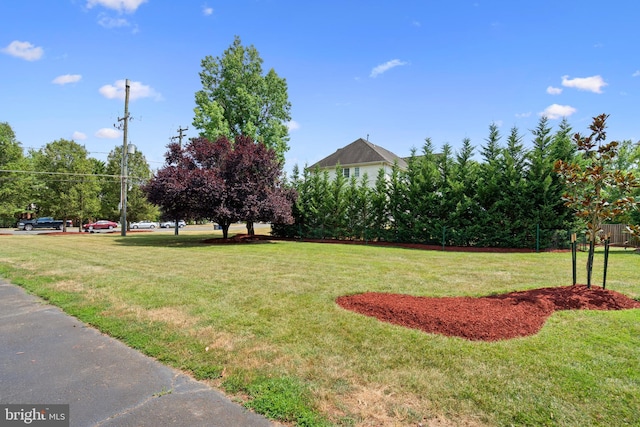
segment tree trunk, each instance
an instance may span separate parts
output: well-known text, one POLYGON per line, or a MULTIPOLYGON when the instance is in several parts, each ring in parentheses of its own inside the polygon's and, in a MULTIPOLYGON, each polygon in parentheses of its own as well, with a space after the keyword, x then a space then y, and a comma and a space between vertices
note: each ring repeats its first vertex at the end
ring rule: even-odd
POLYGON ((228 238, 228 233, 230 225, 230 223, 226 221, 225 221, 221 223, 220 224, 223 234, 223 238, 226 239, 228 238))
POLYGON ((595 239, 592 238, 589 242, 589 251, 587 263, 587 287, 589 288, 591 287, 591 283, 593 266, 594 255, 595 245, 595 239))
POLYGON ((248 221, 246 222, 247 234, 250 236, 254 236, 255 234, 254 225, 253 221, 248 221))

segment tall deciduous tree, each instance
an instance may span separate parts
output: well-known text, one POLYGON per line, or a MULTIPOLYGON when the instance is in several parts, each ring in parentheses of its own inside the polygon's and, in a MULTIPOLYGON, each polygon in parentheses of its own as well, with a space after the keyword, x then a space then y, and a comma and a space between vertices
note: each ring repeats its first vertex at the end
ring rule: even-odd
MULTIPOLYGON (((156 219, 159 214, 158 208, 149 202, 144 191, 142 191, 142 186, 148 182, 153 175, 143 153, 137 150, 133 153, 128 154, 127 161, 127 188, 127 221, 151 220, 156 219)), ((108 155, 105 173, 113 176, 102 180, 102 186, 101 199, 102 203, 100 217, 118 221, 120 217, 121 189, 122 160, 122 146, 116 146, 108 155)))
MULTIPOLYGON (((632 172, 626 172, 610 167, 616 162, 619 145, 617 141, 606 142, 606 122, 608 115, 602 114, 593 118, 592 123, 589 128, 591 132, 587 137, 578 133, 573 136, 578 150, 582 155, 583 163, 558 160, 555 165, 555 169, 565 181, 567 188, 563 198, 568 206, 573 209, 578 217, 586 223, 586 231, 589 242, 589 252, 587 266, 588 286, 591 286, 595 242, 602 231, 603 222, 610 220, 637 206, 637 202, 631 195, 640 185, 637 179, 632 172), (618 197, 611 199, 606 196, 617 193, 618 197)), ((630 231, 640 233, 639 227, 633 227, 630 231)))
POLYGON ((195 94, 196 105, 193 125, 200 130, 200 135, 214 142, 220 136, 225 136, 233 141, 236 136, 245 135, 275 151, 279 160, 284 161, 284 154, 288 149, 288 123, 291 119, 290 112, 291 105, 288 99, 286 79, 279 77, 272 68, 264 76, 262 66, 263 61, 253 45, 246 47, 242 45, 240 38, 236 36, 233 43, 224 53, 223 57, 206 56, 202 61, 202 70, 200 74, 202 89, 195 94))
POLYGON ((287 223, 292 221, 291 210, 291 198, 280 182, 281 167, 274 150, 270 149, 246 136, 237 136, 233 144, 223 136, 212 142, 204 138, 194 138, 183 148, 176 144, 169 144, 166 156, 166 166, 160 169, 144 188, 150 201, 158 205, 166 212, 197 218, 206 218, 216 222, 222 227, 223 235, 227 239, 230 224, 239 221, 266 221, 287 223))
POLYGON ((0 215, 0 226, 14 225, 18 214, 27 210, 27 206, 32 202, 31 198, 35 175, 26 173, 30 168, 28 160, 24 155, 20 142, 16 138, 14 131, 8 123, 4 122, 0 124, 0 171, 0 215))
MULTIPOLYGON (((88 153, 85 148, 74 141, 61 139, 48 144, 40 150, 32 153, 36 170, 42 173, 39 178, 44 187, 36 202, 44 213, 64 219, 75 219, 81 222, 83 218, 96 213, 99 209, 98 193, 99 187, 97 178, 93 173, 94 164, 88 157, 88 153)), ((66 220, 64 226, 66 232, 66 220)))

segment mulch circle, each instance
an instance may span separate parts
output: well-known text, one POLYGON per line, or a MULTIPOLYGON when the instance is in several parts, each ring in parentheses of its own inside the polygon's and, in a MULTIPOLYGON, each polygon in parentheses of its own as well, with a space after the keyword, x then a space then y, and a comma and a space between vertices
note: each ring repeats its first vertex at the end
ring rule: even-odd
POLYGON ((340 297, 336 300, 337 304, 348 310, 376 318, 382 321, 427 332, 449 336, 455 336, 475 341, 496 341, 532 335, 540 330, 549 316, 556 310, 574 310, 578 309, 601 310, 615 310, 640 308, 640 302, 617 292, 596 287, 589 288, 585 285, 553 287, 514 292, 506 294, 476 298, 470 297, 446 297, 442 298, 418 297, 409 295, 372 292, 340 297))

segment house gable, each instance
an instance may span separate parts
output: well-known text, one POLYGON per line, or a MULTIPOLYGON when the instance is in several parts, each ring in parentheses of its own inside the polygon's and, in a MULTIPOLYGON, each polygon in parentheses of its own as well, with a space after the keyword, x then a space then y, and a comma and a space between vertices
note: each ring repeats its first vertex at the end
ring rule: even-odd
POLYGON ((307 169, 312 170, 316 168, 325 169, 329 169, 334 168, 339 165, 346 167, 373 165, 388 166, 393 166, 396 162, 401 169, 406 169, 407 165, 406 161, 393 153, 364 139, 360 138, 350 144, 337 150, 336 152, 314 164, 307 169))

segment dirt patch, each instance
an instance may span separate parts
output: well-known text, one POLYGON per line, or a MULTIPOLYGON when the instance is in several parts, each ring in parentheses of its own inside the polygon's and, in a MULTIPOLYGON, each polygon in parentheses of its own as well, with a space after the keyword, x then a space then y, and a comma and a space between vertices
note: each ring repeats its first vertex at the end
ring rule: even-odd
POLYGON ((469 297, 452 297, 436 298, 384 293, 366 293, 336 298, 337 304, 346 309, 376 318, 383 321, 432 333, 460 337, 476 341, 496 341, 532 335, 540 330, 549 316, 556 310, 573 310, 578 309, 601 310, 615 310, 640 308, 640 302, 616 292, 596 287, 589 288, 585 285, 545 288, 477 298, 469 297))

